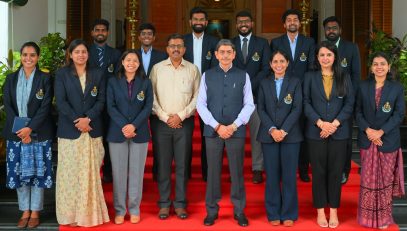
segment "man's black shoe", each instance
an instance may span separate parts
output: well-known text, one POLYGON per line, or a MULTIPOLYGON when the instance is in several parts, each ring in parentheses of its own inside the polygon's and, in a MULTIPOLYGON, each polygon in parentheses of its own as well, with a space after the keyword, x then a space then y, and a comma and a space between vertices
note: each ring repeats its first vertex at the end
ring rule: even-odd
POLYGON ((238 224, 243 227, 249 226, 248 225, 248 220, 245 215, 245 213, 244 215, 243 213, 238 215, 236 214, 234 215, 234 219, 237 220, 238 224))
POLYGON ((210 226, 214 224, 216 219, 218 218, 218 214, 214 214, 216 215, 207 215, 204 220, 204 225, 206 226, 210 226))
POLYGON ((103 174, 103 178, 102 179, 103 183, 111 183, 113 181, 112 176, 113 175, 103 174))
POLYGON ((301 181, 306 182, 311 182, 311 180, 308 174, 306 173, 300 173, 299 176, 301 181))
POLYGON ((342 184, 346 184, 348 180, 348 175, 345 173, 342 174, 342 178, 341 182, 342 184))

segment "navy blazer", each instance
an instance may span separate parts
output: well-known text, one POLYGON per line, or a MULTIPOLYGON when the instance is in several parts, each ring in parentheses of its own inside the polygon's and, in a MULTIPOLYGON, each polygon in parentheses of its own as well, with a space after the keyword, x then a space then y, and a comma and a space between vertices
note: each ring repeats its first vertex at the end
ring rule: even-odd
POLYGON ((280 92, 280 97, 277 98, 276 86, 274 78, 274 73, 260 83, 258 97, 258 112, 261 122, 257 138, 258 141, 264 143, 271 143, 275 142, 269 133, 270 127, 275 127, 278 129, 282 129, 288 133, 282 142, 285 143, 296 143, 302 141, 303 137, 299 122, 299 119, 302 112, 302 89, 300 79, 288 76, 284 77, 280 92))
POLYGON ((325 93, 323 83, 321 71, 315 71, 313 72, 307 72, 305 75, 303 85, 303 93, 304 113, 307 119, 305 127, 305 136, 310 139, 321 140, 320 135, 320 128, 317 127, 316 122, 320 119, 324 121, 332 122, 336 119, 341 123, 336 132, 329 136, 336 140, 342 140, 350 138, 350 129, 349 122, 353 112, 354 98, 354 92, 351 81, 347 74, 345 79, 346 83, 346 96, 338 96, 336 89, 336 81, 334 78, 330 99, 328 100, 325 93))
POLYGON ((103 65, 102 67, 99 67, 97 46, 94 42, 89 48, 89 63, 90 67, 95 67, 99 68, 104 69, 106 77, 108 73, 112 74, 117 72, 121 64, 120 57, 121 59, 121 53, 118 49, 113 48, 106 44, 104 48, 103 65), (110 68, 113 67, 113 69, 110 68))
POLYGON ((351 79, 354 90, 355 93, 358 89, 361 77, 361 64, 359 50, 357 45, 349 41, 343 40, 345 39, 340 38, 339 44, 338 47, 338 55, 340 59, 340 64, 343 70, 347 73, 348 73, 351 79))
MULTIPOLYGON (((49 75, 41 71, 37 68, 35 72, 31 90, 27 106, 27 117, 32 118, 27 127, 32 128, 32 134, 36 133, 36 139, 40 141, 50 140, 54 139, 55 129, 54 123, 51 117, 51 110, 53 94, 52 89, 51 79, 49 75)), ((6 78, 3 91, 3 99, 6 115, 6 119, 5 126, 3 130, 3 135, 6 140, 20 141, 21 140, 16 134, 12 133, 12 129, 14 121, 14 118, 19 116, 17 104, 16 93, 18 78, 19 70, 13 73, 9 74, 6 78)))
POLYGON ((259 85, 262 79, 266 78, 270 73, 270 67, 269 63, 270 59, 270 51, 268 46, 268 42, 266 39, 256 36, 252 34, 249 42, 247 60, 246 64, 244 63, 243 54, 242 55, 240 36, 233 37, 232 41, 236 48, 236 56, 233 63, 236 67, 246 71, 249 75, 251 82, 252 90, 253 94, 254 102, 257 103, 257 98, 259 85))
POLYGON ((309 71, 313 70, 314 66, 315 58, 315 43, 313 38, 307 37, 301 34, 298 34, 297 42, 295 52, 294 59, 293 59, 290 46, 290 42, 288 37, 286 33, 271 40, 270 46, 271 52, 273 52, 278 49, 286 53, 289 57, 289 65, 287 69, 287 75, 294 76, 300 78, 302 82, 304 79, 304 74, 309 71))
MULTIPOLYGON (((148 70, 143 70, 146 72, 146 76, 148 76, 148 78, 151 71, 153 66, 158 63, 168 58, 168 57, 167 53, 163 52, 153 48, 151 52, 151 57, 149 65, 148 70)), ((140 65, 143 65, 143 60, 142 56, 141 51, 142 48, 136 50, 140 58, 140 65)))
POLYGON ((359 127, 358 142, 359 147, 363 149, 368 149, 371 143, 366 134, 365 131, 368 127, 377 130, 381 129, 385 132, 381 138, 383 145, 377 149, 382 152, 392 152, 400 148, 400 131, 399 127, 403 120, 405 115, 405 109, 404 90, 402 85, 398 82, 386 80, 382 90, 382 94, 380 100, 378 108, 376 110, 375 93, 375 79, 370 79, 362 82, 358 92, 356 104, 356 122, 359 127))
MULTIPOLYGON (((201 65, 201 74, 202 74, 207 70, 213 67, 218 65, 219 63, 215 56, 216 47, 218 42, 219 42, 219 39, 207 33, 204 33, 203 38, 202 44, 201 65)), ((193 37, 192 33, 191 33, 184 35, 184 38, 186 50, 184 55, 183 58, 188 61, 192 63, 194 63, 193 46, 193 37)))
POLYGON ((145 143, 149 141, 150 135, 148 125, 148 118, 152 111, 153 99, 154 98, 150 79, 147 78, 143 79, 137 76, 134 80, 131 99, 129 99, 127 81, 125 77, 119 78, 115 77, 108 80, 107 95, 107 110, 110 117, 110 121, 106 139, 108 142, 121 143, 126 140, 122 132, 122 128, 126 125, 131 123, 135 126, 137 135, 132 139, 133 142, 138 143, 145 143))
POLYGON ((92 138, 103 136, 104 127, 102 113, 105 104, 106 96, 105 92, 106 86, 104 72, 98 68, 89 68, 87 72, 87 82, 83 93, 80 82, 78 77, 74 75, 73 70, 69 65, 58 70, 56 73, 54 90, 55 90, 56 105, 59 113, 58 122, 57 136, 61 138, 72 139, 77 139, 82 133, 75 127, 74 120, 80 118, 87 117, 91 119, 90 125, 92 129, 89 133, 92 138))

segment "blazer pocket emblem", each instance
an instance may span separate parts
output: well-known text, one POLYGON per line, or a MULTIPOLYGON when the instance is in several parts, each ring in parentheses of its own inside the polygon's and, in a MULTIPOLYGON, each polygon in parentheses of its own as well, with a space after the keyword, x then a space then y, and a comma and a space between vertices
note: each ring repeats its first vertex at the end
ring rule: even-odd
POLYGON ((348 66, 347 60, 345 57, 341 62, 341 66, 345 68, 346 67, 348 66))
POLYGON ((260 57, 258 53, 256 51, 252 57, 252 60, 256 62, 260 60, 260 57))
POLYGON ((108 68, 108 72, 113 73, 114 69, 114 65, 112 64, 110 64, 108 68))
POLYGON ((97 87, 95 86, 94 86, 91 92, 91 96, 96 97, 98 93, 97 87))
POLYGON ((391 107, 389 102, 387 102, 383 105, 382 110, 383 112, 388 113, 391 111, 391 107))
POLYGON ((291 94, 289 94, 285 97, 284 98, 284 102, 287 104, 292 104, 292 99, 291 94))
POLYGON ((307 57, 303 51, 300 57, 300 61, 305 62, 307 59, 307 57))
POLYGON ((145 98, 144 92, 142 90, 141 92, 137 94, 137 98, 139 101, 143 101, 145 98))
POLYGON ((42 100, 44 96, 44 93, 42 89, 38 89, 40 90, 36 93, 36 97, 38 100, 42 100))
POLYGON ((211 60, 212 58, 212 56, 211 51, 208 51, 206 57, 205 56, 206 60, 211 60))

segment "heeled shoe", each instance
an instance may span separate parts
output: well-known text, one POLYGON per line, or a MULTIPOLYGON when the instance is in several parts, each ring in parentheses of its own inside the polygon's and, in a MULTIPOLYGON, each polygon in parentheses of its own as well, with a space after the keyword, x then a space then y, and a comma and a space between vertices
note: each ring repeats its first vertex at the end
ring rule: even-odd
POLYGON ((17 224, 17 227, 20 228, 26 228, 28 224, 29 218, 29 217, 25 218, 20 218, 17 224))

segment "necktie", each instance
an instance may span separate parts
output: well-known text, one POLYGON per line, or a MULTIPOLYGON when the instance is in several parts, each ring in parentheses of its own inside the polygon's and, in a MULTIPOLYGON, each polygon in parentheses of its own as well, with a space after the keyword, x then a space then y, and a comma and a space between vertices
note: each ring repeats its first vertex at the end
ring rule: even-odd
POLYGON ((246 62, 246 61, 248 53, 248 43, 247 45, 248 40, 245 36, 243 39, 242 51, 244 62, 245 64, 246 62))
POLYGON ((98 53, 98 61, 99 67, 102 67, 104 63, 103 62, 103 57, 104 49, 101 47, 97 47, 98 53))

